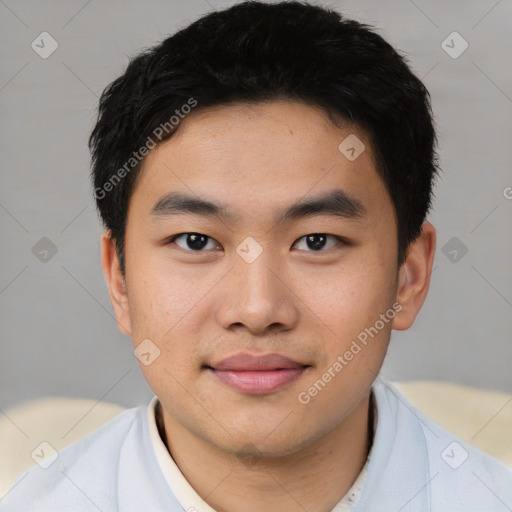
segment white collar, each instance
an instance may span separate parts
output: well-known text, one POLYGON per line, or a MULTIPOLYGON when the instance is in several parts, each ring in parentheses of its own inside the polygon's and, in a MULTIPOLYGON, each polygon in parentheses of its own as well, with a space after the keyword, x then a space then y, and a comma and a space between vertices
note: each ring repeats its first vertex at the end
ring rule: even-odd
MULTIPOLYGON (((216 512, 197 493, 186 479, 171 456, 158 431, 155 412, 159 400, 155 395, 150 402, 148 408, 148 420, 151 439, 155 454, 161 470, 172 492, 184 510, 193 510, 199 512, 216 512)), ((359 497, 368 470, 369 456, 364 466, 354 483, 346 494, 331 511, 333 512, 348 512, 359 497)), ((372 393, 372 402, 374 414, 374 435, 376 430, 377 418, 377 409, 375 401, 372 393)))

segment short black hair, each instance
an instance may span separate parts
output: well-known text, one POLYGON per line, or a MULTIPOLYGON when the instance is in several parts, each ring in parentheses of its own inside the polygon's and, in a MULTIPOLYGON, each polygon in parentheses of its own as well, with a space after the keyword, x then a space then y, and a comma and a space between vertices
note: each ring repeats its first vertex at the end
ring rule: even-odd
POLYGON ((432 203, 434 178, 439 170, 436 148, 437 141, 429 94, 425 86, 410 69, 406 57, 401 55, 368 25, 344 17, 336 11, 298 1, 271 3, 247 1, 220 11, 211 12, 159 43, 131 59, 124 73, 105 88, 99 102, 98 118, 89 140, 92 157, 92 176, 96 203, 105 228, 111 230, 123 275, 125 271, 125 237, 128 203, 144 156, 150 148, 172 136, 178 129, 181 120, 190 110, 239 102, 253 103, 284 99, 303 102, 323 109, 334 123, 340 118, 363 129, 370 139, 378 171, 391 197, 397 221, 399 267, 405 261, 408 247, 418 236, 432 203))

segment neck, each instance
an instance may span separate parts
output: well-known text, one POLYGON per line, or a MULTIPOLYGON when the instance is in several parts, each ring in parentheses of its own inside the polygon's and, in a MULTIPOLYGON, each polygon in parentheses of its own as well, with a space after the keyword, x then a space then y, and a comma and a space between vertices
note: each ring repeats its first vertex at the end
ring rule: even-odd
POLYGON ((294 511, 330 512, 349 490, 364 466, 371 446, 373 434, 373 418, 370 398, 368 394, 342 423, 320 439, 291 455, 271 458, 240 459, 219 449, 214 445, 196 436, 163 411, 160 425, 162 438, 178 467, 199 496, 215 510, 229 512, 243 510, 247 512, 259 512, 263 510, 270 512, 294 511))

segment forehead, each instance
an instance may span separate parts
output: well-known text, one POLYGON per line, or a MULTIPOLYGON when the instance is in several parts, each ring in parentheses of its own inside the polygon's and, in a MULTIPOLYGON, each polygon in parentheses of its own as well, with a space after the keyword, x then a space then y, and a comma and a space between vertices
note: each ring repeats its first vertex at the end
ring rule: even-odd
POLYGON ((224 206, 223 211, 241 220, 244 216, 270 214, 275 218, 275 208, 281 210, 293 202, 328 194, 334 190, 343 191, 368 213, 392 207, 386 188, 377 172, 370 142, 364 131, 353 125, 335 126, 323 110, 298 102, 275 101, 266 103, 223 105, 196 111, 185 117, 176 133, 151 151, 145 159, 129 204, 151 216, 168 194, 176 193, 203 198, 224 206))

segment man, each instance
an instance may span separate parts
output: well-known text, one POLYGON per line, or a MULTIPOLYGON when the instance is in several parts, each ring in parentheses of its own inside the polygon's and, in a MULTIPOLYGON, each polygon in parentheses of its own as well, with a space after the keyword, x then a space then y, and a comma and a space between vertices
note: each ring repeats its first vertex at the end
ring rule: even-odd
POLYGON ((498 511, 512 508, 512 470, 459 440, 420 414, 379 374, 393 330, 409 329, 427 296, 435 251, 435 228, 424 220, 431 207, 432 187, 438 170, 429 94, 398 53, 370 28, 326 9, 298 2, 274 3, 247 2, 207 15, 131 61, 124 74, 108 86, 101 97, 98 120, 90 139, 93 158, 94 193, 106 230, 102 237, 102 262, 119 328, 132 339, 144 375, 156 395, 148 406, 129 409, 93 433, 63 450, 48 470, 36 467, 20 478, 1 504, 1 510, 74 511, 337 511, 498 511), (440 455, 445 451, 459 463, 449 465, 440 455))

